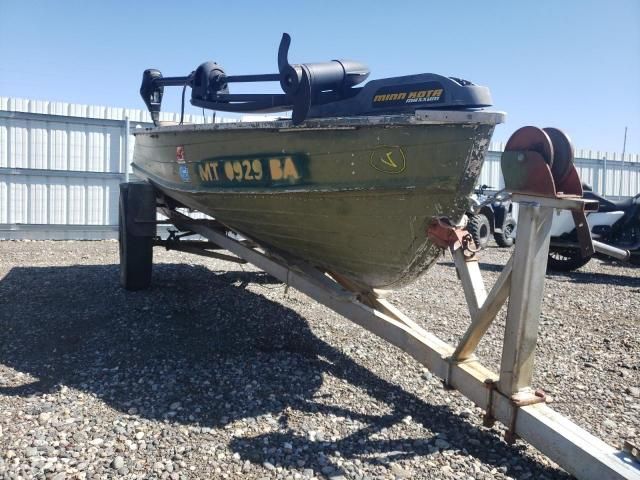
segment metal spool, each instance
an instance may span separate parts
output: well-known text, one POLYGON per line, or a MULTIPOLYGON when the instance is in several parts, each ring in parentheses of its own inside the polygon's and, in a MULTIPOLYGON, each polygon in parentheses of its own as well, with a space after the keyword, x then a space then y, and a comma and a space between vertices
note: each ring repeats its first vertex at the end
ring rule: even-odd
POLYGON ((548 165, 552 168, 554 163, 554 145, 549 135, 542 129, 531 126, 526 126, 519 129, 511 135, 505 147, 505 151, 534 151, 540 154, 548 165))
POLYGON ((553 146, 554 155, 551 170, 556 185, 561 185, 568 175, 573 164, 574 154, 574 149, 571 140, 562 130, 551 127, 547 127, 543 129, 550 139, 553 146))

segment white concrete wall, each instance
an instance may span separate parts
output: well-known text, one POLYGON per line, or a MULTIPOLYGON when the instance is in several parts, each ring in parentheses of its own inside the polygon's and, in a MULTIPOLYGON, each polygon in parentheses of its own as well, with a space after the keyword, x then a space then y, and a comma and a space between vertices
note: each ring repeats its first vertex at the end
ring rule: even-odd
MULTIPOLYGON (((63 239, 69 238, 86 239, 117 237, 118 207, 118 186, 125 178, 125 169, 133 153, 134 136, 125 137, 125 118, 129 119, 131 128, 141 125, 150 125, 150 117, 147 111, 139 110, 0 97, 0 238, 63 239)), ((623 162, 612 153, 578 151, 576 163, 583 179, 592 184, 595 190, 612 197, 633 195, 640 192, 640 159, 638 155, 627 155, 623 162), (605 179, 603 158, 607 159, 607 173, 605 179)), ((504 185, 500 168, 500 154, 504 146, 493 144, 489 152, 479 182, 498 189, 504 185)), ((212 118, 185 114, 185 123, 204 123, 212 118)), ((179 113, 162 112, 162 121, 179 121, 179 113)), ((235 121, 217 116, 216 122, 235 121)))
MULTIPOLYGON (((0 238, 71 239, 115 238, 117 234, 118 212, 118 186, 125 178, 125 170, 133 153, 134 136, 125 137, 126 118, 130 119, 130 127, 152 125, 148 111, 139 110, 0 97, 0 238)), ((184 122, 201 124, 212 120, 202 116, 185 114, 184 122)), ((162 112, 162 121, 179 121, 179 113, 162 112)), ((217 122, 226 120, 218 118, 217 122)))

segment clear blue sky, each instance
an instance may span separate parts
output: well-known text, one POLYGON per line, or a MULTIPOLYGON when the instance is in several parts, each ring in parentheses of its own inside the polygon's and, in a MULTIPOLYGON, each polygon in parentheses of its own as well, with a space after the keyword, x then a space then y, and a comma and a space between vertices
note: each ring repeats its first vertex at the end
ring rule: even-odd
MULTIPOLYGON (((0 95, 91 104, 145 108, 137 93, 143 68, 157 67, 166 75, 184 75, 209 58, 222 64, 229 74, 276 72, 276 51, 282 31, 293 36, 290 58, 295 62, 348 58, 367 63, 374 78, 425 72, 459 76, 491 88, 495 108, 508 112, 508 123, 497 130, 495 140, 504 140, 521 125, 555 126, 567 130, 577 147, 620 152, 625 125, 629 127, 627 152, 640 153, 640 0, 432 1, 219 1, 64 1, 0 0, 0 95)), ((165 93, 166 109, 178 109, 179 89, 171 89, 165 93)))

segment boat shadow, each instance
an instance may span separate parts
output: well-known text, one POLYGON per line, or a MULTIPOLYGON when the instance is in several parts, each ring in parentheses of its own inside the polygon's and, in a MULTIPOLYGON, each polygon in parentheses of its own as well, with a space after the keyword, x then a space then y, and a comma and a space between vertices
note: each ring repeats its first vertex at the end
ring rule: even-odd
POLYGON ((306 320, 290 308, 255 293, 261 289, 282 288, 270 275, 254 272, 213 272, 203 267, 183 264, 156 264, 153 287, 143 292, 126 292, 118 286, 118 267, 112 264, 63 267, 14 267, 0 283, 0 363, 36 379, 30 383, 15 386, 0 382, 0 396, 30 396, 57 392, 64 386, 94 395, 123 414, 197 427, 200 435, 212 434, 212 428, 229 428, 234 434, 228 445, 242 460, 260 464, 275 461, 282 467, 320 469, 330 467, 336 475, 343 471, 331 453, 339 450, 342 459, 381 464, 401 459, 439 455, 435 439, 445 440, 445 450, 464 450, 483 463, 504 468, 507 475, 518 476, 528 469, 534 478, 566 476, 562 472, 542 464, 522 452, 523 445, 507 446, 494 432, 477 427, 445 406, 431 404, 368 370, 341 351, 315 336, 306 320), (349 433, 323 441, 309 441, 309 431, 291 419, 302 415, 312 419, 318 415, 331 415, 354 422, 349 433), (387 414, 365 405, 340 407, 340 397, 332 398, 331 388, 322 389, 325 377, 334 377, 385 405, 387 414), (408 416, 436 434, 424 439, 405 436, 381 440, 379 433, 400 423, 408 416), (272 422, 274 431, 252 431, 257 416, 272 422))

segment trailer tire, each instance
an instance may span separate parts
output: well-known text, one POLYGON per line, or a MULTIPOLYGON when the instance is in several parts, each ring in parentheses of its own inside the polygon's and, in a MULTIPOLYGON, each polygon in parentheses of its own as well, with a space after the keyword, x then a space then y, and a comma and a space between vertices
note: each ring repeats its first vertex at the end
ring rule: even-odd
POLYGON ((514 244, 514 240, 513 233, 516 227, 516 222, 514 218, 509 215, 505 220, 500 233, 494 231, 494 239, 499 247, 510 247, 514 244))
POLYGON ((483 249, 487 246, 491 232, 491 225, 487 216, 481 213, 479 213, 471 216, 467 229, 471 235, 477 247, 483 249))
POLYGON ((555 247, 551 246, 549 250, 547 268, 548 270, 565 272, 569 272, 580 268, 588 263, 592 256, 583 257, 579 249, 568 247, 555 247))
POLYGON ((131 227, 131 218, 135 211, 129 201, 130 197, 139 197, 140 191, 133 192, 134 189, 149 188, 149 184, 131 183, 120 184, 119 219, 119 245, 120 267, 120 283, 125 289, 134 291, 148 288, 151 282, 153 256, 153 235, 134 233, 131 227))

